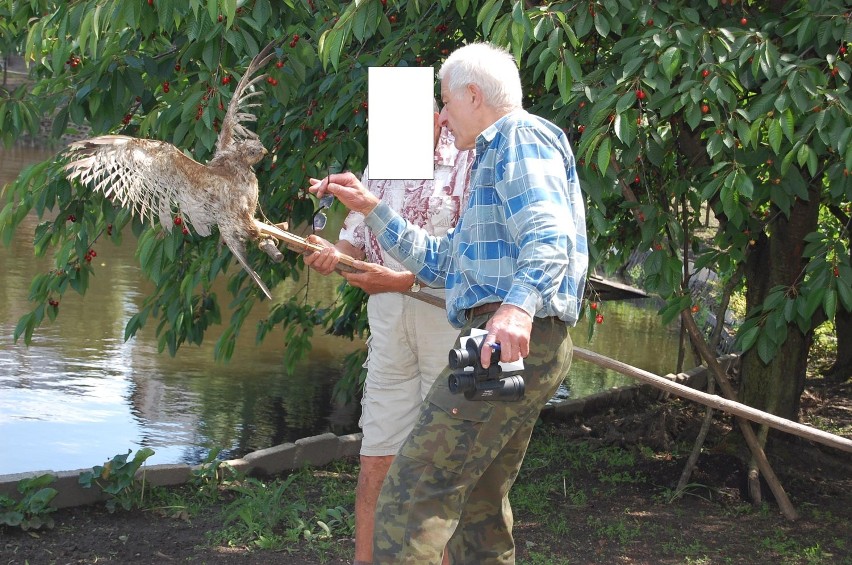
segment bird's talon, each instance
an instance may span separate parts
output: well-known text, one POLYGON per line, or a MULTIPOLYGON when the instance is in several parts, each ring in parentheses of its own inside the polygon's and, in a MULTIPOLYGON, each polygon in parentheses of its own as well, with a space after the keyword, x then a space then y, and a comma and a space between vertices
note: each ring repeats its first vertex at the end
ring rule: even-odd
POLYGON ((282 262, 284 257, 283 255, 277 247, 275 240, 268 238, 260 241, 258 245, 260 249, 266 253, 272 260, 273 262, 278 263, 282 262))

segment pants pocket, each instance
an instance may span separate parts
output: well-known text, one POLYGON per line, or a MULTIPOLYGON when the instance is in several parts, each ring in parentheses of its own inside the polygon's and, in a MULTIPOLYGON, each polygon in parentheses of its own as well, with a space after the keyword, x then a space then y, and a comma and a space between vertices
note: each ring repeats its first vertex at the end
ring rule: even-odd
POLYGON ((467 401, 462 394, 452 394, 447 385, 447 372, 440 376, 432 388, 413 432, 399 454, 436 466, 441 469, 452 472, 460 472, 475 451, 479 435, 491 418, 494 408, 492 403, 483 401, 467 401))

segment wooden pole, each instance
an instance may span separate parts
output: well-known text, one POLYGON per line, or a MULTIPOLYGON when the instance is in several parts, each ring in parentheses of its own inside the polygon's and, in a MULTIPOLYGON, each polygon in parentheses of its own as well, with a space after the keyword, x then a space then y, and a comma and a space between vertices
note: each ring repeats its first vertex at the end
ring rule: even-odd
POLYGON ((703 392, 669 380, 665 378, 585 349, 574 346, 575 358, 612 370, 681 397, 772 427, 779 430, 848 452, 852 452, 852 440, 832 434, 770 414, 741 403, 703 392))
MULTIPOLYGON (((643 370, 575 346, 574 351, 577 358, 637 379, 668 392, 735 415, 845 451, 852 452, 852 440, 787 420, 740 403, 714 395, 710 395, 671 381, 643 370)), ((268 224, 257 222, 257 226, 263 234, 280 240, 291 250, 301 253, 321 251, 322 247, 311 243, 301 237, 268 224)), ((340 259, 339 270, 353 270, 354 258, 341 254, 340 259)), ((434 305, 444 307, 444 302, 432 296, 421 293, 407 293, 411 296, 422 299, 427 296, 435 300, 424 300, 434 305)))

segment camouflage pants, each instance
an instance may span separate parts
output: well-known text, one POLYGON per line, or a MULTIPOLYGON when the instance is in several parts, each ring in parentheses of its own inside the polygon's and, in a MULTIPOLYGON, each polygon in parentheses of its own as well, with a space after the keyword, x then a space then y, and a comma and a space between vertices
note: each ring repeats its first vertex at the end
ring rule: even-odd
MULTIPOLYGON (((530 355, 524 360, 525 398, 516 402, 467 401, 463 395, 450 393, 447 385, 448 368, 437 378, 424 403, 418 420, 394 461, 385 480, 377 505, 374 544, 374 564, 440 564, 443 550, 447 545, 452 564, 514 564, 515 552, 512 531, 513 519, 508 493, 518 473, 540 410, 552 396, 570 367, 573 348, 566 324, 555 318, 535 318, 530 341, 530 355)), ((479 327, 488 320, 486 315, 472 320, 460 335, 467 335, 470 327, 479 327)))

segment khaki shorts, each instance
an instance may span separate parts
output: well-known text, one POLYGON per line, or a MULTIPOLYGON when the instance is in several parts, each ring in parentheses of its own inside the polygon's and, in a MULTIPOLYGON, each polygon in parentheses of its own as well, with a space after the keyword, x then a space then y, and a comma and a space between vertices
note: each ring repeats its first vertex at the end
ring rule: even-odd
MULTIPOLYGON (((362 415, 359 424, 363 431, 360 455, 373 456, 395 455, 417 420, 422 403, 438 375, 447 367, 449 350, 457 346, 458 330, 449 324, 445 309, 399 293, 381 293, 370 296, 368 302, 368 316, 371 334, 368 340, 367 375, 362 403, 362 415)), ((430 289, 431 294, 444 293, 430 289)))

